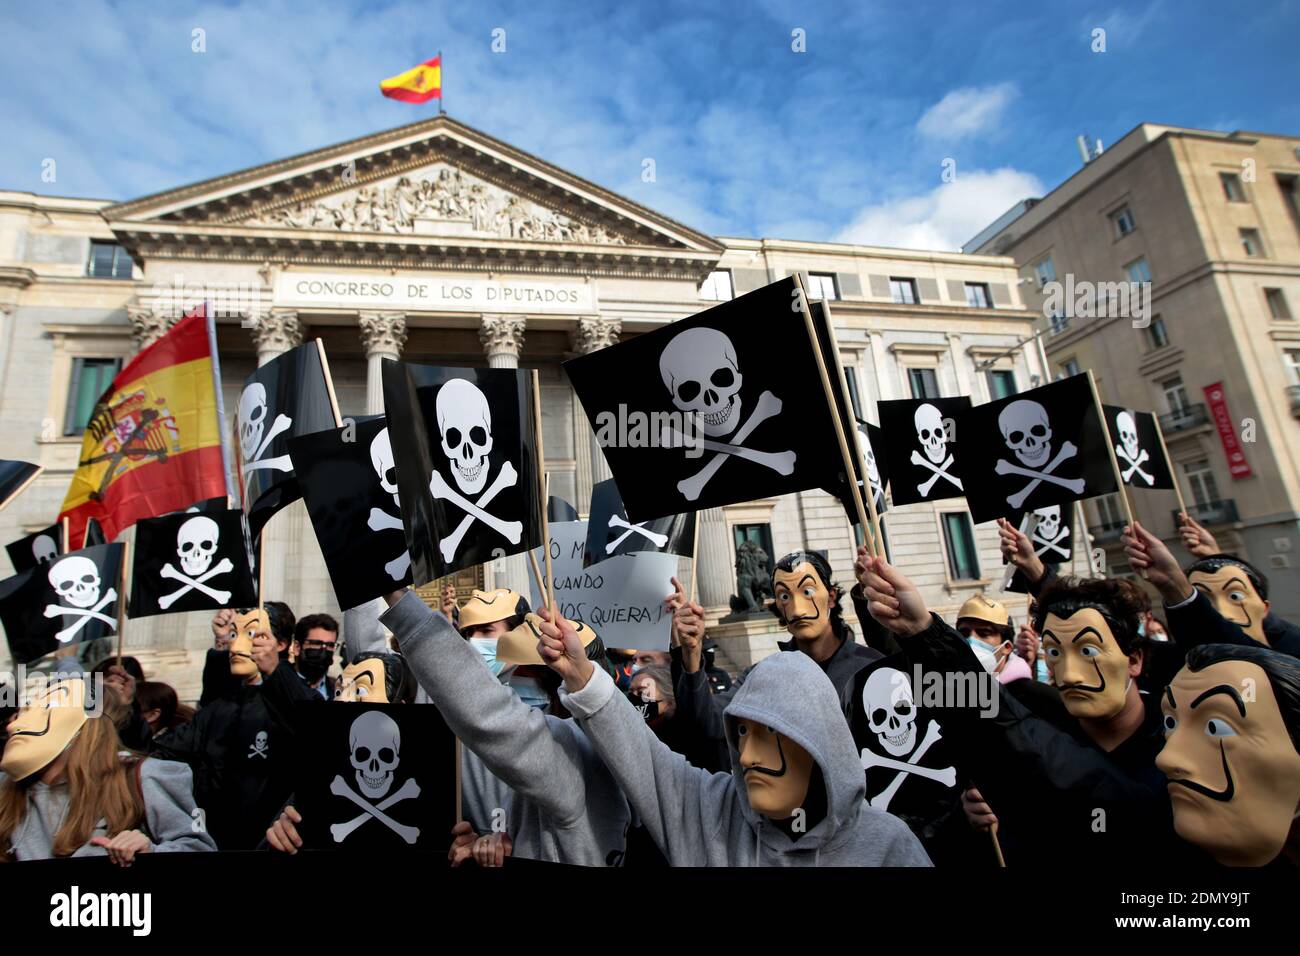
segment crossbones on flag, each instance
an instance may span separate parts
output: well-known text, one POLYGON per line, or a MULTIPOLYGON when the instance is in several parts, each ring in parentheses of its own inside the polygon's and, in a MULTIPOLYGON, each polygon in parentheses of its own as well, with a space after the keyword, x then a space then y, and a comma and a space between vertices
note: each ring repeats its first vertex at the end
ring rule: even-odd
POLYGON ((47 565, 63 553, 62 544, 62 528, 60 524, 56 524, 9 543, 6 548, 15 572, 23 572, 41 565, 47 565))
POLYGON ((1118 406, 1103 405, 1112 444, 1124 483, 1135 488, 1174 490, 1175 485, 1171 466, 1164 453, 1157 422, 1153 413, 1136 411, 1118 406))
POLYGON ((539 546, 541 521, 532 414, 532 392, 528 373, 522 370, 422 366, 403 362, 386 362, 383 366, 383 386, 402 517, 414 583, 417 587, 454 572, 539 546))
POLYGON ((696 515, 692 512, 669 516, 638 523, 628 522, 617 487, 612 478, 593 485, 583 565, 588 566, 616 555, 645 551, 665 552, 689 557, 693 555, 696 515))
POLYGON ((4 508, 26 488, 43 470, 42 466, 16 460, 0 460, 0 511, 4 508))
POLYGON ((345 427, 291 439, 289 447, 298 482, 340 606, 346 610, 411 583, 410 560, 402 518, 398 482, 387 418, 381 415, 349 422, 345 427))
POLYGON ((252 534, 256 537, 272 515, 301 496, 287 445, 291 438, 337 427, 326 383, 323 356, 316 341, 312 341, 284 353, 257 369, 245 382, 238 404, 235 424, 239 455, 238 476, 242 491, 242 500, 252 534))
POLYGON ((640 521, 819 487, 843 469, 831 418, 793 278, 787 278, 692 316, 618 344, 570 360, 564 365, 620 490, 629 520, 640 521))
POLYGON ((106 544, 69 553, 46 565, 42 565, 0 582, 0 620, 3 624, 13 660, 18 663, 30 663, 63 647, 116 634, 118 629, 118 608, 122 574, 123 544, 106 544))
POLYGON ((950 813, 958 794, 953 742, 947 740, 933 710, 919 705, 911 680, 912 669, 903 655, 897 655, 877 660, 854 677, 849 716, 850 728, 857 746, 865 776, 867 802, 874 808, 899 816, 916 829, 916 824, 936 820, 950 813))
MULTIPOLYGON (((1027 535, 1036 554, 1046 566, 1068 566, 1073 559, 1074 551, 1073 543, 1076 532, 1073 519, 1075 508, 1072 504, 1044 506, 1032 512, 1017 512, 1007 515, 1008 520, 1027 535), (1031 522, 1025 522, 1026 515, 1033 515, 1035 520, 1031 522)), ((1004 590, 1014 593, 1030 593, 1030 587, 1022 572, 1016 569, 1004 590)))
POLYGON ((324 707, 305 701, 295 706, 295 739, 294 804, 303 817, 299 828, 305 848, 316 850, 367 851, 388 850, 445 851, 447 834, 456 821, 457 759, 455 739, 435 705, 337 703, 324 707))
POLYGON ((883 451, 894 506, 960 497, 965 493, 965 477, 969 470, 967 461, 971 435, 957 429, 957 419, 970 408, 969 396, 882 401, 877 404, 883 435, 883 451))
POLYGON ((963 473, 971 516, 976 523, 1011 516, 1020 511, 1110 494, 1118 490, 1102 420, 1087 374, 1079 374, 1012 396, 973 407, 958 417, 958 430, 962 438, 963 473))
POLYGON ((257 604, 256 575, 249 561, 249 545, 246 539, 244 517, 239 509, 217 512, 172 514, 137 522, 128 616, 134 618, 171 613, 253 606, 257 604))

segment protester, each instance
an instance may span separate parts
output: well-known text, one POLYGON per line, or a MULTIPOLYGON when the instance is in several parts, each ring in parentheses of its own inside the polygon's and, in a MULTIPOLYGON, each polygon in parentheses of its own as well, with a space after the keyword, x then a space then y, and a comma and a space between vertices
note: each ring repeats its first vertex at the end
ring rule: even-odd
MULTIPOLYGON (((865 781, 854 742, 841 711, 839 696, 824 672, 808 654, 777 654, 755 665, 722 714, 732 758, 732 775, 715 775, 695 767, 660 741, 606 672, 590 664, 575 626, 546 612, 539 627, 538 652, 564 681, 563 702, 580 722, 640 818, 671 865, 890 866, 927 866, 931 861, 903 822, 865 803, 865 781)), ((796 562, 792 587, 806 588, 805 577, 814 573, 803 560, 796 562)), ((790 601, 791 614, 805 614, 803 601, 790 601)))
POLYGON ((339 623, 329 614, 309 614, 298 620, 294 626, 294 638, 290 656, 300 677, 323 700, 331 700, 334 696, 334 679, 328 676, 328 671, 332 667, 339 640, 339 623))
MULTIPOLYGON (((127 706, 119 713, 117 729, 120 738, 125 746, 138 751, 146 750, 153 733, 143 715, 142 708, 136 698, 138 684, 144 680, 144 672, 137 659, 131 656, 111 657, 99 662, 90 673, 103 675, 104 685, 115 689, 127 706)), ((64 673, 75 673, 75 671, 64 671, 64 673)))
POLYGON ((188 723, 194 718, 195 710, 180 703, 176 690, 166 683, 145 681, 136 685, 136 700, 143 718, 148 726, 151 738, 157 738, 178 726, 188 723))
POLYGON ((115 726, 127 704, 115 690, 107 688, 102 699, 103 715, 88 712, 87 682, 76 677, 53 682, 9 720, 8 737, 0 763, 0 861, 107 855, 114 864, 130 867, 138 854, 156 852, 215 851, 214 839, 201 827, 193 826, 198 815, 191 789, 191 772, 185 765, 123 751, 115 726))
POLYGON ((966 640, 987 671, 996 675, 999 681, 1005 683, 1032 678, 1032 672, 1024 659, 1014 653, 1014 629, 1005 605, 987 598, 981 594, 968 599, 958 611, 956 629, 966 640))

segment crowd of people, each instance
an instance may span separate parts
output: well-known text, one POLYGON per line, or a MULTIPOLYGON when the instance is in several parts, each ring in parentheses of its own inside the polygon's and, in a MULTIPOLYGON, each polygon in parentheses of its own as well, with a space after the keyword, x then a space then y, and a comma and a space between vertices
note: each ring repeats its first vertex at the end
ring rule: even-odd
POLYGON ((1017 624, 1002 603, 982 595, 965 602, 951 623, 929 611, 918 589, 896 568, 861 548, 846 592, 820 552, 796 551, 774 563, 771 611, 789 636, 778 651, 733 678, 715 664, 705 611, 673 578, 671 650, 627 652, 610 649, 591 628, 530 604, 515 590, 476 591, 461 605, 448 587, 437 610, 407 590, 385 596, 386 608, 349 611, 345 635, 329 614, 295 615, 283 602, 216 613, 197 708, 181 703, 173 687, 148 679, 133 657, 110 658, 89 675, 61 660, 59 676, 7 717, 0 769, 0 861, 98 855, 129 866, 140 853, 233 850, 295 853, 309 848, 294 797, 294 717, 300 703, 434 704, 461 744, 460 819, 447 837, 449 865, 500 866, 510 857, 589 866, 1057 866, 1072 862, 1256 865, 1300 863, 1300 629, 1270 613, 1267 577, 1247 561, 1221 552, 1206 530, 1185 518, 1180 532, 1194 562, 1182 568, 1165 544, 1135 523, 1124 530, 1126 556, 1141 579, 1063 577, 1041 562, 1023 533, 1000 521, 1001 551, 1031 588, 1030 614, 1017 624), (886 656, 924 673, 992 679, 996 706, 937 703, 959 782, 923 813, 879 810, 868 798, 861 749, 852 732, 855 678, 886 656))

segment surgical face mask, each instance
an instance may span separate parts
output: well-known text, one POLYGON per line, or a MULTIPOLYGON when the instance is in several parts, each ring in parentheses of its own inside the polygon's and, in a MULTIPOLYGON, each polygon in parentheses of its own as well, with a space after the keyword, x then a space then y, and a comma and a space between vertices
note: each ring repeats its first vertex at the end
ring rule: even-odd
POLYGON ((503 663, 497 660, 496 654, 497 642, 496 638, 470 637, 469 642, 480 655, 487 666, 494 676, 499 676, 503 668, 503 663))
POLYGON ((550 696, 534 677, 521 675, 512 678, 509 685, 522 702, 533 708, 545 710, 550 704, 550 696))
POLYGON ((975 654, 981 665, 988 673, 994 673, 998 662, 994 649, 978 638, 973 636, 966 639, 969 646, 975 654))
POLYGON ((310 681, 315 681, 325 675, 333 661, 334 650, 322 648, 311 648, 303 651, 298 663, 299 670, 303 677, 310 681))
POLYGON ((1047 666, 1041 656, 1036 659, 1036 681, 1043 683, 1050 683, 1047 666))

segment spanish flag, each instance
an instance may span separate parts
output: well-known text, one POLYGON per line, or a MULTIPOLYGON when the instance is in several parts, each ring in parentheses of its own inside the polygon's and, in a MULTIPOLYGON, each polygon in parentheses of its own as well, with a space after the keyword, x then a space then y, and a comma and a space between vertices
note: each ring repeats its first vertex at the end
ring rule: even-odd
POLYGON ((82 548, 89 519, 94 518, 109 542, 136 520, 180 510, 200 500, 227 496, 225 460, 222 447, 216 379, 215 338, 203 307, 199 307, 153 344, 141 351, 117 376, 99 400, 86 427, 77 467, 59 517, 69 519, 69 549, 82 548))
POLYGON ((382 95, 395 99, 411 103, 423 103, 434 98, 441 98, 441 54, 396 76, 381 81, 380 86, 382 95))

